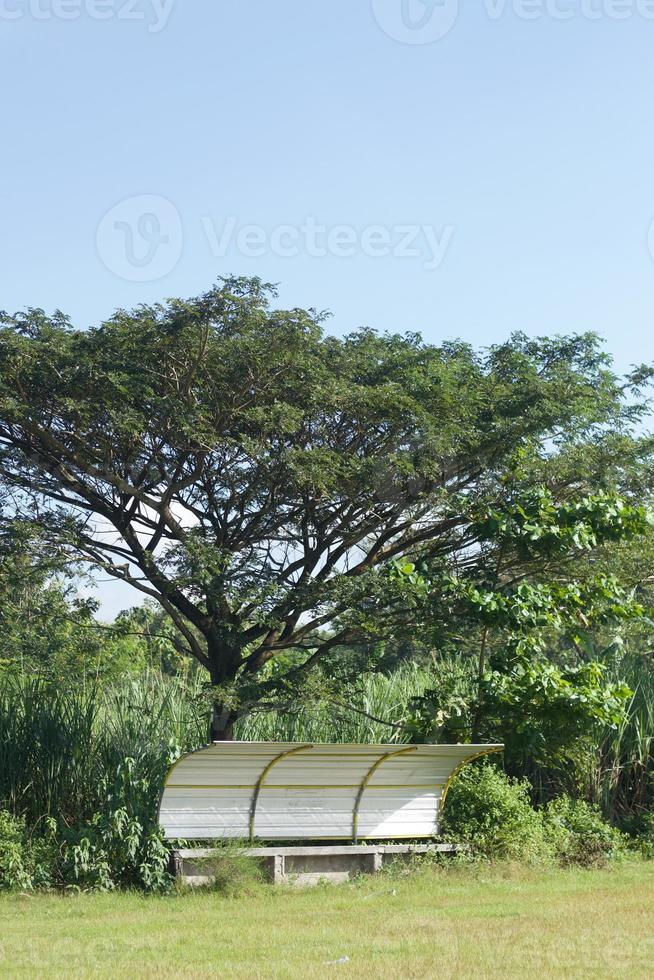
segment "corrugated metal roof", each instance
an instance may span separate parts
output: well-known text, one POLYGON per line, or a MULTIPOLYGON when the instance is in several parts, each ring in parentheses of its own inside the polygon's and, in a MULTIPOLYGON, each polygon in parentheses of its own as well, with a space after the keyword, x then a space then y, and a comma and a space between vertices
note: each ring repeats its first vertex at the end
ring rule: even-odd
POLYGON ((501 745, 373 745, 219 742, 181 758, 169 772, 162 797, 159 817, 166 837, 186 839, 257 838, 268 840, 382 840, 427 838, 437 833, 441 807, 451 778, 461 766, 479 756, 503 750, 501 745))

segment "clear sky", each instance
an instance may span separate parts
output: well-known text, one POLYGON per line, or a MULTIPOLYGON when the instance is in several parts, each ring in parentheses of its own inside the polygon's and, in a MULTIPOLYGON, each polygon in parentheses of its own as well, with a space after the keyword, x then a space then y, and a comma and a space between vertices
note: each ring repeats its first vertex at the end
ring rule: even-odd
MULTIPOLYGON (((620 368, 654 357, 652 314, 654 297, 654 125, 654 0, 465 0, 251 0, 0 0, 0 77, 2 85, 0 308, 61 308, 80 326, 96 323, 120 306, 203 291, 219 274, 252 274, 280 284, 280 303, 332 310, 331 330, 342 333, 363 325, 392 330, 420 330, 429 341, 460 337, 482 346, 502 339, 515 329, 539 334, 593 329, 603 335, 620 368)), ((103 592, 107 615, 133 599, 114 587, 103 592)))

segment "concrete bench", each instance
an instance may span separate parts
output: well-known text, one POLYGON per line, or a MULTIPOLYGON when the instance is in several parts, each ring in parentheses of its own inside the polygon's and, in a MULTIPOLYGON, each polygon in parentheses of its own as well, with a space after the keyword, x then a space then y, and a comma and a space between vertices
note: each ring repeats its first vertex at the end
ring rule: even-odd
MULTIPOLYGON (((456 846, 444 843, 421 844, 308 846, 249 847, 227 852, 258 860, 262 865, 267 878, 275 884, 315 885, 321 882, 341 883, 361 874, 373 874, 382 870, 384 864, 394 861, 410 861, 415 855, 456 854, 456 846)), ((191 887, 211 884, 213 877, 211 873, 211 859, 220 860, 221 849, 198 849, 180 849, 173 851, 174 870, 180 883, 191 887)))

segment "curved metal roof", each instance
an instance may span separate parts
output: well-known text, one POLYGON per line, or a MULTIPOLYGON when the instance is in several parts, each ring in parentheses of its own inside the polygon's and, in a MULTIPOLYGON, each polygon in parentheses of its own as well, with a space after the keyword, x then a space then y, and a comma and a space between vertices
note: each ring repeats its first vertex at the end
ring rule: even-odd
POLYGON ((372 745, 220 742, 180 758, 168 773, 158 815, 167 838, 193 839, 336 840, 386 840, 428 838, 437 833, 440 814, 451 779, 463 765, 483 755, 501 751, 502 745, 372 745))

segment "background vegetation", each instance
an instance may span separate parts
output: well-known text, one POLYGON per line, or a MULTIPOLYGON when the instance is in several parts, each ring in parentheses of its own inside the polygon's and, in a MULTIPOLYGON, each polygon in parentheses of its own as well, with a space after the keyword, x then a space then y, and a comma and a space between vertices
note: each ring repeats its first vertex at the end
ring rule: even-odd
MULTIPOLYGON (((0 679, 0 799, 6 814, 0 820, 0 882, 5 887, 76 887, 106 890, 125 886, 156 890, 168 888, 167 851, 155 824, 159 797, 168 766, 180 754, 207 742, 208 695, 199 676, 165 674, 151 665, 135 675, 66 686, 41 677, 6 671, 0 679)), ((574 766, 557 758, 529 766, 529 778, 508 776, 504 765, 477 764, 470 775, 463 774, 450 792, 443 831, 451 838, 469 844, 477 856, 545 863, 599 865, 632 848, 648 857, 654 855, 654 826, 652 822, 654 685, 649 659, 619 648, 606 668, 610 677, 628 682, 632 690, 619 725, 597 723, 580 741, 574 752, 574 766)), ((456 690, 457 706, 475 699, 475 673, 459 659, 427 660, 423 663, 402 662, 385 673, 363 674, 356 687, 333 698, 328 693, 288 714, 260 713, 239 720, 236 735, 243 739, 353 742, 406 742, 414 737, 412 706, 439 691, 447 704, 456 690)), ((491 727, 487 737, 500 737, 491 727)))
POLYGON ((652 502, 654 441, 646 432, 652 370, 645 365, 619 378, 595 335, 531 339, 520 333, 484 352, 460 342, 429 345, 415 334, 328 336, 316 311, 274 309, 274 291, 259 280, 223 280, 204 296, 118 313, 95 329, 77 331, 64 316, 31 309, 0 321, 0 887, 167 888, 167 851, 156 825, 157 804, 166 770, 176 756, 213 738, 377 742, 503 742, 503 761, 461 778, 449 799, 446 832, 466 842, 478 857, 589 864, 610 860, 630 846, 652 852, 654 701, 654 539, 652 502), (101 622, 87 586, 90 573, 126 581, 146 602, 110 623, 101 622))

